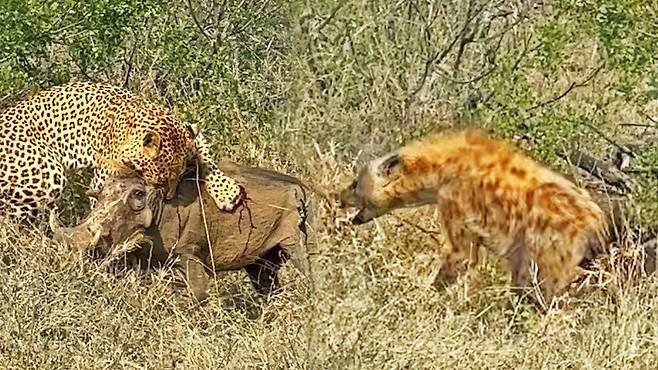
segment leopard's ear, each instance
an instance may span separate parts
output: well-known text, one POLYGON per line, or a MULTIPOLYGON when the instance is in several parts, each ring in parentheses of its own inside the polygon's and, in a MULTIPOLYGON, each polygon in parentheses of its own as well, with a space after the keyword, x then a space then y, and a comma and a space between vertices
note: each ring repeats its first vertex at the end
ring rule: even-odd
POLYGON ((143 146, 144 154, 149 158, 153 158, 157 157, 161 150, 162 141, 160 135, 155 132, 149 131, 144 135, 143 140, 143 146))
POLYGON ((91 198, 93 198, 97 201, 100 194, 100 190, 98 189, 90 189, 86 191, 86 195, 91 198))

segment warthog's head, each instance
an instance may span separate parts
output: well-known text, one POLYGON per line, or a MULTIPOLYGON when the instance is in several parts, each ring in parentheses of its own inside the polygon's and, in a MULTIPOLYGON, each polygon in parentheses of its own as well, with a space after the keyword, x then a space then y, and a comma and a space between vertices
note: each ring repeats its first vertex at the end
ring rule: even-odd
POLYGON ((54 239, 68 244, 78 250, 92 250, 99 249, 102 254, 108 253, 114 245, 125 242, 137 232, 151 226, 155 212, 159 210, 159 204, 162 198, 161 191, 146 185, 140 177, 129 177, 127 178, 108 179, 99 193, 95 194, 89 194, 97 199, 96 205, 91 211, 89 215, 80 225, 70 228, 62 227, 59 222, 55 210, 51 211, 49 222, 54 234, 54 239))

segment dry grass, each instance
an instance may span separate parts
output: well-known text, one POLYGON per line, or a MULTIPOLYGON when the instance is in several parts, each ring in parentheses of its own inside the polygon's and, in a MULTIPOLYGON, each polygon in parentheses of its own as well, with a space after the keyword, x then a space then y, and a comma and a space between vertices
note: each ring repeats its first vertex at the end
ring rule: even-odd
MULTIPOLYGON (((658 361, 658 282, 637 272, 639 261, 634 244, 615 252, 560 302, 561 307, 542 315, 509 292, 507 275, 491 259, 472 275, 447 286, 435 281, 442 238, 431 207, 399 212, 358 228, 348 225, 345 214, 335 209, 330 194, 340 188, 363 158, 390 149, 405 139, 472 121, 514 141, 553 166, 566 169, 566 164, 556 160, 556 149, 576 140, 601 157, 613 150, 609 144, 581 124, 589 122, 613 138, 647 138, 646 130, 622 130, 617 123, 647 123, 641 114, 644 84, 623 93, 619 87, 624 74, 606 66, 592 82, 553 104, 529 112, 528 108, 562 94, 572 81, 582 81, 606 55, 600 41, 569 12, 533 11, 502 38, 495 74, 471 84, 450 82, 478 76, 490 46, 479 42, 468 47, 457 69, 456 52, 448 54, 410 104, 406 100, 421 75, 428 51, 440 50, 467 14, 461 1, 443 2, 439 10, 428 8, 430 3, 404 2, 348 2, 312 1, 293 11, 290 65, 277 65, 275 85, 287 83, 287 105, 274 114, 276 122, 264 128, 242 116, 241 106, 233 105, 211 109, 196 102, 194 92, 165 94, 186 98, 177 103, 192 121, 204 121, 221 114, 231 117, 240 148, 230 148, 232 159, 244 163, 259 164, 299 176, 329 197, 319 202, 316 245, 312 258, 314 287, 306 291, 288 266, 284 271, 284 294, 267 302, 259 301, 242 271, 220 274, 207 304, 193 307, 172 288, 171 275, 164 271, 145 276, 130 272, 118 275, 104 272, 99 263, 80 257, 35 231, 21 230, 3 222, 0 230, 0 369, 208 369, 439 369, 462 368, 630 369, 653 368, 658 361), (490 94, 490 101, 471 107, 471 98, 490 94), (431 24, 422 19, 429 13, 445 17, 431 24), (430 44, 417 36, 426 30, 433 33, 430 44), (525 40, 531 40, 527 54, 522 61, 525 40)), ((647 219, 658 206, 650 182, 641 182, 630 207, 647 219)), ((518 20, 517 1, 488 3, 492 14, 510 8, 510 15, 492 20, 490 36, 518 20)), ((145 86, 147 96, 158 96, 158 90, 145 86)), ((223 148, 222 136, 213 138, 218 148, 223 148)), ((257 102, 262 95, 244 93, 257 102)))
MULTIPOLYGON (((658 339, 658 281, 641 276, 632 266, 641 263, 635 255, 615 256, 601 262, 601 267, 560 302, 562 307, 543 315, 517 299, 507 288, 507 277, 491 259, 475 273, 447 287, 434 280, 442 240, 431 208, 400 212, 358 229, 346 223, 346 217, 323 200, 318 210, 317 246, 312 257, 314 287, 306 291, 292 268, 286 266, 283 272, 285 288, 282 295, 267 302, 259 301, 243 272, 230 272, 219 275, 208 303, 196 307, 179 294, 180 288, 166 270, 145 276, 131 271, 118 275, 106 273, 99 263, 82 258, 35 231, 21 230, 3 222, 0 232, 0 367, 8 369, 103 368, 195 369, 204 368, 254 369, 542 368, 651 368, 658 360, 655 349, 658 339)), ((320 153, 308 162, 320 167, 319 185, 329 187, 345 176, 330 153, 320 153)))

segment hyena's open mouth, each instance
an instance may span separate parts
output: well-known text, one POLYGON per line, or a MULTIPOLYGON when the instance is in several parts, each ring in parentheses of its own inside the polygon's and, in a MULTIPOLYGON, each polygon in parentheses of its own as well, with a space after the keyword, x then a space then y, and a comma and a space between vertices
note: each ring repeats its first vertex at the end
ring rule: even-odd
POLYGON ((377 214, 370 209, 366 208, 354 208, 354 211, 348 216, 351 222, 355 225, 360 225, 368 222, 378 216, 377 214))

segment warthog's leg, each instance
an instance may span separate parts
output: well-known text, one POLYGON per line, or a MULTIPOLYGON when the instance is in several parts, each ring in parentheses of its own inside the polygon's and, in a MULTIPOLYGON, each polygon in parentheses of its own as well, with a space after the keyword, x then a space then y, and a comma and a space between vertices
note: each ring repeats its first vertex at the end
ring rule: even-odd
POLYGON ((248 274, 255 289, 261 295, 266 296, 272 293, 276 293, 280 289, 280 285, 278 277, 278 271, 286 256, 282 255, 285 253, 278 245, 276 247, 270 250, 258 260, 252 264, 245 266, 245 270, 248 274))
POLYGON ((306 196, 302 189, 300 194, 296 189, 295 196, 297 204, 296 212, 287 212, 283 219, 279 228, 279 232, 283 232, 283 236, 280 240, 279 245, 283 250, 288 258, 305 279, 311 279, 311 271, 308 246, 309 244, 309 239, 313 239, 313 230, 308 226, 313 216, 305 200, 306 196))
MULTIPOLYGON (((180 260, 180 264, 184 270, 187 287, 194 299, 200 302, 204 301, 208 296, 209 276, 206 271, 206 267, 202 261, 192 254, 185 253, 179 255, 180 260)), ((190 249, 196 249, 196 246, 190 249)))

